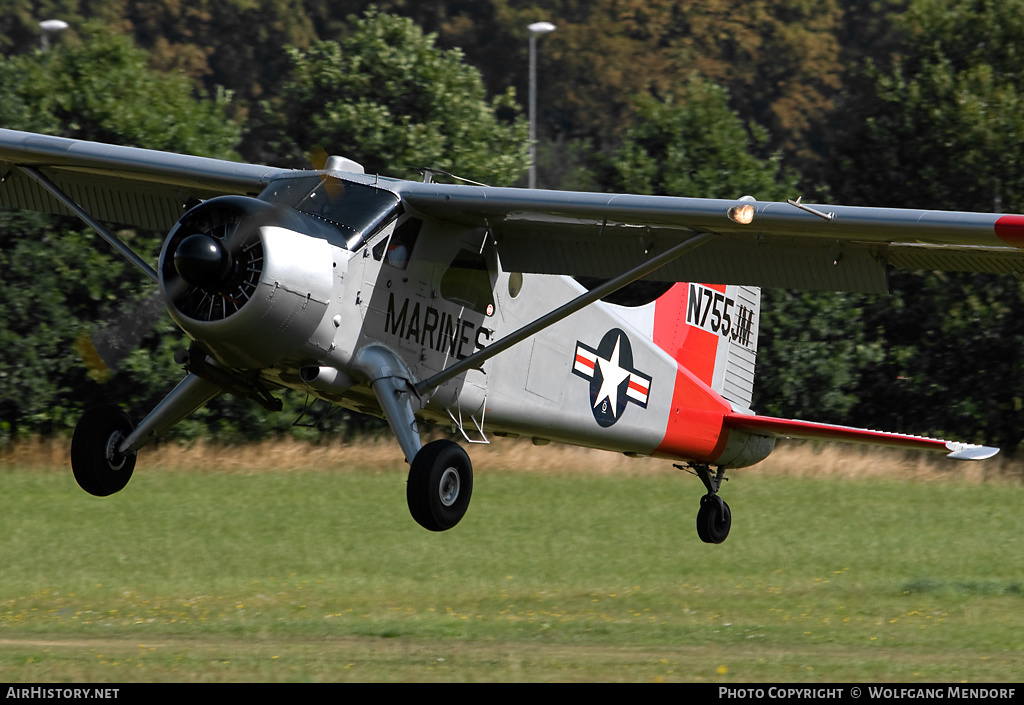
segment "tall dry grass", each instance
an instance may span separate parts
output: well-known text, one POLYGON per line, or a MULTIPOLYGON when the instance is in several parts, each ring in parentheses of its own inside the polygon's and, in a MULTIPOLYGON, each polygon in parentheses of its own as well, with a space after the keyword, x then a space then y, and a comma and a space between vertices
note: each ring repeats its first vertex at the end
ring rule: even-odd
MULTIPOLYGON (((285 437, 278 440, 230 446, 204 440, 187 444, 168 442, 145 448, 140 453, 138 468, 177 471, 194 471, 251 474, 267 472, 344 472, 350 470, 403 470, 404 457, 392 438, 369 439, 353 443, 312 443, 285 437)), ((771 476, 890 479, 921 482, 956 481, 969 483, 1004 482, 1024 484, 1024 462, 1000 457, 978 462, 950 461, 939 455, 862 446, 800 442, 782 442, 768 459, 753 467, 730 471, 730 476, 771 476)), ((679 471, 672 461, 652 458, 631 458, 615 453, 558 444, 537 447, 525 440, 496 439, 490 445, 466 445, 477 472, 504 471, 524 471, 545 473, 642 474, 679 471)), ((65 439, 31 439, 0 449, 0 469, 29 469, 39 471, 70 471, 69 442, 65 439)))

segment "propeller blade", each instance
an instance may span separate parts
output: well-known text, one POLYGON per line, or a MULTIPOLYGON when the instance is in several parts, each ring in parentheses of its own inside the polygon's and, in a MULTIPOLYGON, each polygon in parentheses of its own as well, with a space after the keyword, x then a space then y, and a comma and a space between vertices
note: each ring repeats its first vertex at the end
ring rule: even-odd
POLYGON ((306 156, 309 162, 314 169, 320 171, 324 170, 329 156, 328 153, 322 145, 318 144, 312 146, 306 154, 306 156))
POLYGON ((334 200, 340 199, 344 195, 345 191, 344 182, 333 175, 328 169, 330 157, 328 153, 321 144, 316 144, 305 154, 312 167, 319 172, 320 179, 324 184, 328 197, 334 200))
POLYGON ((88 370, 89 376, 99 383, 105 383, 111 379, 124 360, 140 343, 144 335, 152 329, 154 323, 164 309, 163 297, 157 292, 137 303, 134 307, 100 328, 93 334, 83 330, 76 339, 75 347, 88 370))

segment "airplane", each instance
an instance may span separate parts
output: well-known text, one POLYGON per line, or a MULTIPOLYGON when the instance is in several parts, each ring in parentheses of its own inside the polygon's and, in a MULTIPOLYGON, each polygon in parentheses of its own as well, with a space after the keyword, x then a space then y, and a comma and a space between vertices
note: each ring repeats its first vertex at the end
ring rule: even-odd
POLYGON ((756 464, 771 454, 778 438, 838 441, 942 452, 952 459, 981 460, 999 452, 995 447, 759 415, 750 409, 758 338, 761 286, 885 293, 887 268, 1010 273, 1024 272, 1024 216, 802 204, 800 199, 781 202, 570 192, 438 183, 429 168, 420 182, 368 174, 353 160, 331 156, 320 170, 285 169, 0 129, 0 207, 76 215, 153 282, 161 300, 191 343, 176 359, 186 372, 181 382, 136 426, 116 404, 85 412, 72 435, 71 464, 79 486, 96 497, 123 490, 134 470, 137 452, 214 397, 226 393, 254 400, 271 411, 282 408, 274 390, 294 389, 335 405, 385 418, 408 462, 407 503, 415 522, 432 532, 452 529, 467 512, 473 488, 472 462, 462 445, 447 438, 422 444, 420 424, 449 424, 468 446, 498 437, 518 437, 669 459, 697 475, 704 485, 696 522, 699 539, 720 544, 731 531, 732 511, 719 494, 726 471, 756 464), (155 268, 132 250, 104 223, 168 232, 155 268))

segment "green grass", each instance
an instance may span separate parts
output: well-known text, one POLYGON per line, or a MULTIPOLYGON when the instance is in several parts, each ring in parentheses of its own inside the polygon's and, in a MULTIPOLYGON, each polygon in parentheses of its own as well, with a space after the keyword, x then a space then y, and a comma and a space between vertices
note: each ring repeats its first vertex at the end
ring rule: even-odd
POLYGON ((456 529, 440 535, 421 530, 408 515, 400 469, 240 475, 140 469, 124 492, 102 500, 83 494, 67 472, 0 469, 0 681, 702 681, 706 682, 887 681, 1020 681, 1024 676, 1024 541, 1020 536, 1024 489, 1010 484, 910 483, 736 476, 723 491, 734 513, 732 536, 719 547, 700 544, 693 526, 701 484, 687 475, 489 473, 480 468, 469 513, 456 529))

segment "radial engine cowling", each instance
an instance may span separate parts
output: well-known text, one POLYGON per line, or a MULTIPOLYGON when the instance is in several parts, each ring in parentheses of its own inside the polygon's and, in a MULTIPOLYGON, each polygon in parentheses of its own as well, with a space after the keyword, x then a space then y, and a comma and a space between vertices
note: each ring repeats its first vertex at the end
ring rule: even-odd
POLYGON ((208 350, 224 364, 238 369, 271 367, 289 356, 298 354, 325 317, 333 280, 334 251, 327 238, 312 236, 323 226, 293 209, 241 196, 227 196, 212 199, 188 211, 169 233, 162 250, 159 267, 161 290, 173 318, 189 335, 203 342, 208 350))

